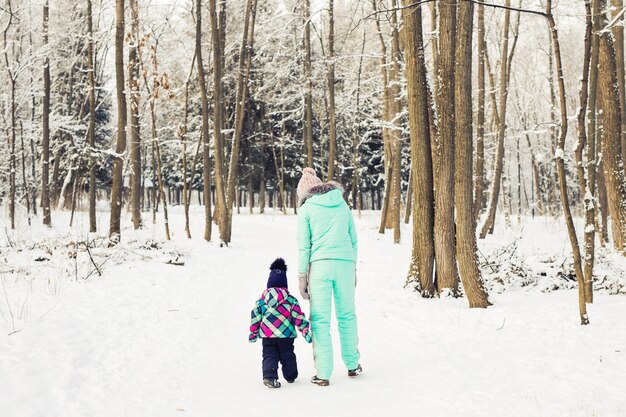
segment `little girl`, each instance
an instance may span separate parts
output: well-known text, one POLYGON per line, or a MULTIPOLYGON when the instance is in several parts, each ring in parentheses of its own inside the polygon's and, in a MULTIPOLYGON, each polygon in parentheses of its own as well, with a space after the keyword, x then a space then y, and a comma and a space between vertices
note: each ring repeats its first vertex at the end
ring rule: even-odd
POLYGON ((267 288, 256 302, 255 306, 251 313, 251 320, 249 342, 255 342, 259 337, 263 339, 263 352, 262 357, 263 381, 264 385, 270 388, 280 388, 281 384, 278 380, 278 364, 281 363, 283 376, 288 383, 293 383, 298 375, 296 356, 294 350, 294 341, 296 337, 296 326, 308 343, 312 343, 309 324, 296 298, 289 294, 286 272, 287 268, 283 258, 277 258, 270 267, 271 272, 267 284, 267 288))

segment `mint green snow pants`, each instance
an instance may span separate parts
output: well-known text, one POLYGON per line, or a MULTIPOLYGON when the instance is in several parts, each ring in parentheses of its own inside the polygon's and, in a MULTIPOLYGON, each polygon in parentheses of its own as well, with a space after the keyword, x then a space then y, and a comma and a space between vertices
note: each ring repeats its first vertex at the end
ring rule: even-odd
POLYGON ((333 369, 333 351, 330 333, 331 311, 331 300, 334 296, 335 310, 340 338, 342 360, 349 371, 358 367, 360 355, 358 349, 357 319, 355 313, 355 262, 336 260, 321 260, 311 263, 309 279, 309 288, 311 307, 310 317, 313 335, 313 345, 315 365, 317 372, 317 377, 321 379, 330 379, 333 369))

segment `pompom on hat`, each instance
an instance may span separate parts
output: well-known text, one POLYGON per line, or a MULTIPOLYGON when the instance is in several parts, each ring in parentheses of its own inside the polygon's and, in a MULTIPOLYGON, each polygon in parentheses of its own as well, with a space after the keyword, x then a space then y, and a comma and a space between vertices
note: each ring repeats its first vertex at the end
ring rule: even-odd
POLYGON ((282 258, 278 258, 270 265, 270 273, 267 284, 267 288, 275 287, 278 288, 288 288, 287 275, 286 276, 287 267, 284 260, 282 258))
POLYGON ((321 178, 317 177, 315 170, 309 167, 303 169, 303 173, 297 187, 297 195, 300 200, 305 196, 310 189, 318 185, 322 184, 321 178))

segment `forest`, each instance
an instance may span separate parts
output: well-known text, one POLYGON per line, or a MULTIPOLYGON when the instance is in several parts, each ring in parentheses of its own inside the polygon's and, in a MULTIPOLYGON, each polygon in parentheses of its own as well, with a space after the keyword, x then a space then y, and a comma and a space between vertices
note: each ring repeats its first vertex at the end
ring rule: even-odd
MULTIPOLYGON (((0 0, 0 312, 0 411, 6 417, 208 416, 241 417, 287 407, 299 416, 339 415, 464 416, 626 416, 626 168, 625 0, 0 0), (360 362, 340 370, 340 343, 325 345, 336 363, 331 385, 321 389, 308 382, 322 350, 312 302, 302 291, 300 220, 307 209, 298 184, 310 167, 331 190, 348 218, 355 277, 343 283, 353 296, 354 331, 351 340, 360 362), (247 342, 251 308, 280 258, 285 290, 301 302, 300 318, 310 318, 312 335, 295 338, 300 380, 287 377, 277 400, 260 381, 260 347, 247 342)), ((344 343, 336 289, 330 331, 335 342, 344 343)))
POLYGON ((626 142, 623 6, 599 0, 553 5, 551 1, 490 3, 466 0, 404 1, 187 1, 45 2, 5 0, 0 12, 4 62, 1 110, 4 137, 1 198, 11 230, 39 222, 52 226, 59 211, 81 211, 89 212, 89 232, 108 233, 110 246, 120 241, 126 211, 135 230, 163 215, 165 239, 170 239, 168 207, 183 206, 186 233, 231 243, 234 212, 274 209, 297 212, 296 186, 303 167, 314 167, 324 179, 345 184, 345 197, 354 211, 380 211, 380 232, 393 231, 393 242, 411 238, 413 251, 407 282, 427 298, 445 292, 458 296, 461 283, 472 307, 489 306, 476 255, 477 241, 494 232, 497 215, 506 219, 541 216, 560 218, 571 242, 573 274, 578 282, 581 323, 588 321, 585 305, 593 300, 592 282, 595 246, 608 246, 623 254, 626 235, 626 185, 623 158, 626 142), (189 218, 192 204, 204 207, 204 230, 191 230, 189 218), (96 211, 110 211, 108 231, 96 230, 96 211), (412 218, 411 236, 401 236, 401 225, 412 218))

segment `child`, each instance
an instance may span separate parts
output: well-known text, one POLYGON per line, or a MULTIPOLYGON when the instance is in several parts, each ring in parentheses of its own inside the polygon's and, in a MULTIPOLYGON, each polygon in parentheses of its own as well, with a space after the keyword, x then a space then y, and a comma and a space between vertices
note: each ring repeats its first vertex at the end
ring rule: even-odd
POLYGON ((278 257, 270 266, 271 270, 266 289, 256 303, 251 313, 251 320, 249 342, 255 342, 260 336, 263 340, 263 357, 262 364, 264 385, 270 388, 280 388, 281 384, 278 380, 278 362, 282 367, 282 373, 288 383, 293 383, 298 375, 296 356, 294 352, 294 341, 296 337, 296 325, 308 343, 312 343, 309 324, 296 298, 289 294, 286 272, 287 268, 283 259, 278 257))

